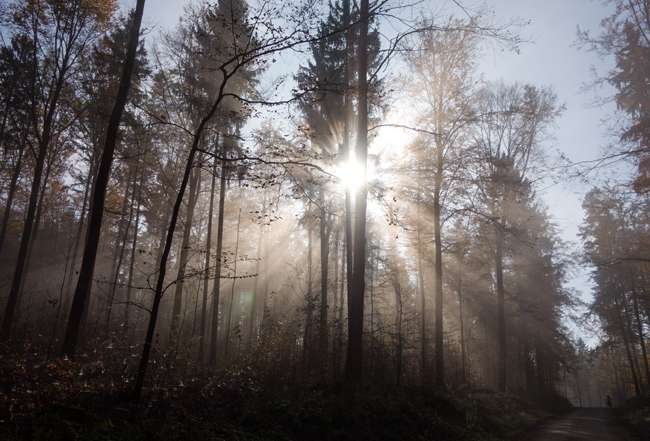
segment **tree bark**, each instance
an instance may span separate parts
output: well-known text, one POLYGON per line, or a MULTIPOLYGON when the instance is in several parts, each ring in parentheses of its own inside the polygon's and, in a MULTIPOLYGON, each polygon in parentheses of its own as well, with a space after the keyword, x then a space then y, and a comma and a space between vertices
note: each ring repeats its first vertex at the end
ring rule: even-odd
MULTIPOLYGON (((208 293, 208 283, 210 279, 210 264, 212 241, 212 228, 213 220, 214 198, 216 183, 217 160, 215 159, 213 164, 211 184, 207 231, 206 248, 205 273, 204 279, 200 328, 199 341, 199 347, 198 360, 199 364, 203 363, 205 348, 205 332, 207 315, 208 293)), ((218 145, 218 136, 216 142, 218 145)))
MULTIPOLYGON (((217 351, 218 335, 219 313, 220 291, 220 283, 223 259, 222 253, 223 235, 225 197, 227 165, 226 161, 222 161, 220 184, 219 206, 219 210, 217 230, 216 259, 215 278, 213 292, 212 314, 211 327, 211 333, 209 357, 209 366, 216 369, 217 361, 217 351)), ((223 150, 225 153, 225 146, 223 150)))
MULTIPOLYGON (((417 234, 418 248, 418 273, 420 301, 421 317, 420 329, 421 333, 421 373, 423 385, 427 382, 428 370, 427 349, 426 320, 426 304, 424 282, 424 274, 422 260, 422 247, 421 230, 420 215, 418 211, 418 230, 417 234)), ((419 204, 419 196, 418 198, 418 206, 419 204)))
POLYGON ((329 215, 326 211, 324 189, 322 192, 323 196, 321 203, 323 204, 320 211, 320 228, 321 288, 320 320, 319 337, 319 353, 321 362, 320 367, 327 367, 328 349, 328 284, 329 274, 328 270, 330 246, 330 238, 331 228, 329 224, 329 215))
POLYGON ((645 340, 643 330, 643 324, 641 320, 640 315, 638 304, 638 295, 636 290, 633 285, 632 290, 633 297, 632 301, 637 327, 637 331, 639 334, 639 342, 641 347, 645 371, 647 385, 650 389, 650 370, 646 348, 645 344, 645 340))
MULTIPOLYGON (((107 300, 107 310, 104 328, 107 334, 110 330, 110 323, 112 316, 113 305, 115 300, 120 271, 128 238, 129 231, 133 218, 135 207, 135 198, 138 176, 138 164, 136 163, 133 174, 133 183, 131 191, 131 199, 129 203, 129 211, 128 218, 124 224, 124 219, 120 219, 120 227, 118 230, 113 257, 113 263, 111 271, 112 281, 109 292, 109 296, 107 300)), ((128 199, 128 189, 123 202, 121 213, 125 210, 128 199)))
POLYGON ((130 326, 129 321, 129 316, 134 269, 136 254, 136 249, 138 234, 140 216, 141 212, 142 191, 144 180, 145 161, 143 157, 143 165, 141 173, 140 184, 138 190, 136 215, 134 227, 130 260, 125 299, 124 320, 123 328, 126 335, 130 326))
POLYGON ((626 328, 623 321, 623 313, 621 304, 617 301, 614 301, 618 309, 618 312, 617 316, 622 335, 631 372, 633 379, 636 394, 637 398, 641 396, 641 392, 638 380, 633 357, 630 349, 630 345, 628 341, 627 335, 626 328))
POLYGON ((241 207, 239 210, 237 228, 235 249, 233 269, 233 280, 231 288, 231 296, 230 300, 226 330, 224 358, 227 362, 228 358, 228 352, 230 337, 230 332, 233 309, 235 288, 237 273, 237 265, 239 242, 240 233, 241 213, 241 207))
POLYGON ((20 147, 14 170, 12 174, 7 196, 7 200, 1 226, 0 227, 0 256, 1 254, 11 213, 12 206, 18 179, 20 174, 26 140, 23 140, 20 147))
POLYGON ((307 302, 306 309, 306 318, 302 351, 303 362, 307 367, 308 371, 311 367, 310 359, 308 357, 312 354, 308 351, 311 341, 312 313, 313 311, 313 297, 312 287, 313 283, 312 276, 313 271, 312 244, 312 233, 311 222, 308 221, 311 214, 311 203, 310 201, 307 215, 308 219, 307 227, 308 233, 307 269, 307 289, 306 298, 307 302))
POLYGON ((18 296, 21 298, 24 290, 26 281, 30 271, 34 245, 37 240, 43 208, 45 192, 51 171, 52 161, 48 161, 44 174, 42 188, 37 205, 36 213, 33 226, 33 232, 28 248, 21 282, 18 296))
POLYGON ((75 279, 75 270, 77 262, 77 257, 79 253, 81 245, 82 236, 86 236, 83 233, 87 210, 92 187, 95 188, 93 183, 95 176, 96 164, 96 160, 94 160, 94 152, 91 158, 90 158, 89 171, 84 188, 84 192, 78 227, 74 239, 74 243, 71 260, 71 274, 68 280, 65 291, 66 293, 66 299, 71 297, 73 294, 73 282, 75 279))
POLYGON ((139 40, 140 30, 145 0, 138 0, 133 20, 124 68, 118 92, 107 130, 105 145, 93 194, 93 200, 86 244, 81 269, 74 296, 63 346, 62 356, 74 357, 76 350, 78 335, 82 320, 82 314, 90 291, 100 236, 104 205, 106 191, 114 154, 121 117, 127 101, 139 40))
POLYGON ((361 383, 363 376, 363 349, 362 344, 363 334, 365 278, 366 219, 367 197, 366 175, 367 165, 368 97, 368 82, 367 78, 368 62, 368 55, 367 40, 369 21, 369 7, 368 0, 361 0, 359 42, 358 46, 359 80, 358 120, 356 154, 356 160, 362 175, 362 184, 357 189, 355 197, 353 266, 351 290, 348 294, 348 317, 349 321, 348 330, 348 347, 346 363, 346 377, 353 383, 361 383))
POLYGON ((467 386, 466 363, 466 356, 465 337, 463 308, 462 285, 463 254, 459 249, 458 256, 457 290, 459 303, 460 340, 461 350, 461 363, 462 383, 467 386))
POLYGON ((56 85, 49 111, 45 119, 34 169, 34 178, 32 183, 28 207, 12 282, 5 311, 2 327, 0 334, 0 340, 6 341, 10 338, 16 307, 20 296, 20 292, 27 259, 29 245, 33 232, 37 206, 41 189, 41 181, 47 153, 51 138, 51 134, 54 115, 63 85, 63 78, 61 77, 56 85))
POLYGON ((437 145, 437 168, 434 181, 434 229, 435 251, 435 272, 436 276, 435 281, 435 351, 435 381, 436 387, 440 388, 444 387, 444 357, 443 310, 443 283, 441 229, 441 203, 440 199, 441 193, 443 166, 443 146, 437 145))
POLYGON ((200 188, 200 179, 201 169, 197 167, 194 170, 193 175, 190 179, 188 200, 187 204, 186 217, 184 228, 180 254, 178 262, 178 269, 176 281, 172 317, 168 344, 168 348, 172 348, 179 342, 180 334, 180 320, 182 305, 183 293, 183 289, 185 285, 185 277, 186 269, 189 253, 189 246, 195 206, 197 201, 200 188))
MULTIPOLYGON (((259 231, 257 247, 257 258, 255 268, 255 279, 253 289, 253 296, 251 300, 250 313, 248 318, 247 343, 247 350, 250 351, 255 337, 255 327, 258 311, 258 301, 262 296, 259 295, 260 281, 260 276, 262 257, 262 249, 264 241, 264 220, 262 217, 262 221, 259 226, 259 231)), ((267 195, 267 190, 265 189, 263 196, 262 208, 261 213, 266 213, 267 195)))
POLYGON ((507 384, 507 343, 505 325, 505 294, 503 280, 503 234, 497 225, 496 238, 496 251, 495 255, 496 265, 497 303, 498 349, 498 387, 500 392, 505 392, 507 384))

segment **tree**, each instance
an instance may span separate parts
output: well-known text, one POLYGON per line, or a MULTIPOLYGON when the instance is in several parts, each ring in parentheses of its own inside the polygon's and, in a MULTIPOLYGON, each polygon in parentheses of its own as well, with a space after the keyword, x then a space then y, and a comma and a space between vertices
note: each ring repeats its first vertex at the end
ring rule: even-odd
POLYGON ((545 157, 542 144, 563 108, 556 105, 556 97, 550 88, 537 88, 533 86, 516 84, 507 85, 501 81, 487 86, 477 95, 477 122, 473 127, 473 142, 475 146, 477 168, 475 174, 481 199, 484 207, 482 211, 494 226, 494 237, 495 281, 497 297, 498 352, 499 356, 498 382, 499 390, 505 391, 507 384, 507 338, 506 331, 504 275, 505 237, 509 234, 516 234, 510 217, 522 192, 527 192, 530 185, 528 178, 543 171, 545 157))
POLYGON ((140 26, 142 19, 144 7, 144 0, 138 0, 133 19, 123 72, 107 131, 105 144, 92 196, 92 203, 85 248, 79 277, 72 304, 62 352, 63 356, 74 357, 85 304, 89 294, 99 242, 106 190, 113 160, 115 147, 122 114, 126 104, 137 53, 140 34, 140 26))
POLYGON ((647 229, 647 201, 618 189, 606 186, 602 188, 594 188, 585 197, 583 204, 586 215, 581 229, 586 261, 595 266, 591 276, 596 284, 593 302, 590 307, 591 312, 599 317, 606 336, 605 341, 622 341, 625 348, 629 368, 634 382, 637 395, 642 395, 646 384, 650 389, 650 365, 647 354, 645 329, 648 310, 647 283, 643 275, 647 269, 647 263, 640 262, 633 257, 627 261, 626 257, 634 254, 639 245, 638 237, 645 237, 647 229), (646 381, 644 386, 636 350, 640 349, 646 381), (641 317, 640 307, 644 307, 645 320, 641 317))
MULTIPOLYGON (((425 193, 426 201, 417 200, 416 204, 425 204, 432 209, 435 250, 435 382, 438 388, 444 386, 443 349, 443 286, 442 229, 449 212, 454 212, 446 206, 458 184, 462 173, 463 149, 467 150, 466 134, 474 112, 470 102, 478 84, 474 75, 475 67, 475 54, 481 37, 470 27, 472 23, 450 19, 444 27, 435 30, 432 23, 423 25, 424 29, 413 39, 404 56, 410 72, 403 80, 416 117, 415 127, 419 135, 410 147, 413 152, 413 164, 406 165, 403 170, 409 178, 417 174, 418 189, 410 191, 417 194, 416 199, 420 199, 425 193)), ((423 305, 422 311, 424 323, 426 310, 423 305)), ((427 340, 423 338, 423 348, 427 340)), ((424 290, 422 294, 424 306, 424 290)))
MULTIPOLYGON (((170 253, 180 209, 189 180, 196 156, 202 150, 201 143, 205 130, 209 127, 218 111, 234 103, 241 102, 247 99, 246 95, 254 95, 251 82, 247 82, 250 74, 263 67, 266 57, 304 43, 306 38, 302 32, 291 33, 291 29, 287 30, 288 34, 274 27, 274 20, 280 18, 284 12, 282 8, 257 11, 259 15, 251 14, 243 2, 225 1, 212 5, 206 4, 202 16, 202 27, 211 31, 205 36, 213 42, 212 49, 202 54, 203 59, 210 67, 210 71, 215 73, 215 85, 216 95, 211 97, 210 102, 191 136, 191 143, 185 164, 183 175, 173 208, 159 265, 158 277, 155 287, 150 319, 145 338, 144 346, 138 369, 135 377, 133 401, 139 403, 146 371, 149 362, 160 304, 164 291, 166 268, 170 253), (269 31, 258 33, 258 26, 269 31), (254 27, 249 20, 255 23, 254 27)), ((237 162, 242 160, 236 152, 229 155, 204 151, 215 158, 228 162, 237 162)), ((303 17, 300 10, 295 17, 292 26, 299 28, 308 23, 309 15, 303 17)))
POLYGON ((28 72, 30 84, 29 111, 33 135, 38 145, 35 162, 29 205, 26 216, 18 256, 0 335, 0 339, 7 340, 10 336, 34 223, 43 170, 49 147, 58 122, 60 101, 63 95, 71 92, 79 67, 83 65, 85 52, 109 22, 116 8, 116 3, 111 0, 98 2, 81 0, 63 5, 54 0, 39 2, 26 0, 14 5, 14 12, 9 24, 15 36, 27 42, 31 48, 30 72, 28 72))
POLYGON ((0 129, 0 145, 4 146, 3 161, 7 166, 12 163, 12 170, 4 212, 0 229, 0 254, 3 248, 12 210, 12 206, 16 191, 18 180, 23 169, 24 157, 30 134, 30 117, 27 105, 29 101, 30 83, 24 73, 33 70, 32 64, 32 51, 30 40, 24 36, 13 36, 9 45, 0 47, 0 93, 3 111, 0 129))
POLYGON ((615 12, 601 22, 601 33, 594 37, 587 31, 578 30, 578 41, 590 50, 595 51, 602 57, 612 56, 616 64, 615 68, 600 75, 596 73, 593 83, 598 84, 604 82, 611 84, 616 90, 615 99, 618 109, 622 114, 617 120, 618 127, 613 130, 621 143, 611 155, 615 157, 623 156, 632 160, 637 166, 637 175, 633 185, 636 191, 646 192, 650 185, 650 91, 649 87, 650 81, 650 2, 646 0, 604 0, 603 5, 614 4, 615 12))

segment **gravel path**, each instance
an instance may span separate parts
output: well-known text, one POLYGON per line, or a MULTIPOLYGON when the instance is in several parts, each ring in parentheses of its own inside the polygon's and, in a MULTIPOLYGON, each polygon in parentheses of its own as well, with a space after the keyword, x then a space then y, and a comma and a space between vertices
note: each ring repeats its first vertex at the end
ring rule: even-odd
POLYGON ((583 440, 616 441, 633 441, 638 439, 630 434, 617 418, 615 410, 604 408, 578 408, 560 417, 551 419, 534 432, 527 436, 521 441, 576 441, 583 440))

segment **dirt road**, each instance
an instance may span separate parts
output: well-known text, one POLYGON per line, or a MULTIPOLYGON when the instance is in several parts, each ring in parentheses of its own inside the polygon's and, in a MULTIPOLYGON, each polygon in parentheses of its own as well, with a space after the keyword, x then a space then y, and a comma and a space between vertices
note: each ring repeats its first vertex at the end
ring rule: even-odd
POLYGON ((633 441, 637 439, 627 431, 617 418, 614 410, 605 408, 578 408, 560 417, 551 419, 536 431, 526 437, 521 441, 576 441, 580 440, 619 441, 633 441))

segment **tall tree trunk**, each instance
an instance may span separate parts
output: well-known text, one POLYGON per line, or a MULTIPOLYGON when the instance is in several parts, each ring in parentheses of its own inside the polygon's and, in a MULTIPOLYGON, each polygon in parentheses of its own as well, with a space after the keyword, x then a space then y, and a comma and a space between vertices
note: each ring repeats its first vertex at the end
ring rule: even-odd
POLYGON ((365 281, 366 216, 367 200, 366 172, 367 166, 368 96, 368 83, 367 79, 368 61, 367 39, 369 22, 369 9, 368 0, 361 0, 360 17, 360 27, 358 49, 359 77, 358 86, 359 93, 358 108, 358 118, 356 156, 356 160, 362 175, 362 184, 358 187, 355 197, 353 267, 351 289, 348 295, 348 336, 348 347, 346 363, 346 377, 353 383, 360 383, 363 376, 363 346, 362 348, 365 281))
MULTIPOLYGON (((222 251, 225 198, 227 166, 225 159, 222 163, 220 182, 219 209, 217 232, 216 257, 215 279, 214 283, 213 294, 210 347, 209 356, 209 366, 216 369, 217 361, 218 326, 219 320, 220 284, 223 260, 222 251)), ((225 148, 222 150, 225 152, 225 148)))
POLYGON ((635 287, 633 285, 632 290, 633 297, 632 300, 633 308, 637 326, 637 331, 639 334, 639 342, 641 347, 646 377, 646 381, 649 388, 650 388, 650 370, 646 348, 645 344, 645 340, 643 330, 643 325, 641 320, 640 315, 638 304, 638 295, 635 287))
POLYGON ((321 280, 321 294, 320 315, 319 338, 319 353, 321 362, 320 367, 327 367, 328 347, 328 283, 329 275, 328 271, 330 244, 330 238, 331 228, 329 224, 330 217, 325 208, 326 204, 325 199, 324 190, 321 191, 323 196, 321 201, 322 205, 320 212, 320 236, 321 280))
MULTIPOLYGON (((352 30, 346 29, 346 60, 344 76, 345 89, 344 96, 344 106, 343 110, 344 116, 343 149, 343 159, 349 164, 352 159, 352 153, 350 137, 351 125, 353 117, 352 94, 352 80, 354 76, 353 67, 353 58, 354 48, 352 30)), ((352 189, 346 187, 345 192, 345 232, 344 236, 345 244, 346 279, 347 291, 349 294, 351 290, 353 268, 353 233, 352 229, 353 217, 352 195, 351 194, 352 189)), ((343 0, 343 18, 344 26, 349 26, 352 21, 350 0, 343 0)), ((341 281, 343 284, 343 277, 341 281)))
POLYGON ((462 381, 463 385, 467 385, 466 364, 466 353, 465 340, 464 317, 463 308, 462 285, 463 256, 463 254, 459 249, 458 256, 457 290, 459 303, 460 340, 461 352, 461 367, 462 381))
POLYGON ((633 379, 636 395, 636 396, 641 397, 641 392, 637 376, 637 372, 635 368, 635 365, 631 350, 630 349, 630 344, 628 341, 626 328, 624 324, 622 306, 619 301, 615 301, 618 311, 617 317, 621 331, 631 372, 633 379))
MULTIPOLYGON (((312 245, 312 231, 311 224, 309 221, 307 225, 308 233, 308 242, 307 265, 307 289, 306 298, 307 302, 306 309, 306 319, 302 350, 303 364, 307 366, 307 371, 311 370, 310 355, 309 348, 311 341, 312 313, 313 313, 313 292, 312 287, 313 283, 312 276, 313 270, 312 245)), ((311 215, 311 201, 309 205, 307 218, 309 219, 311 215)))
MULTIPOLYGON (((125 250, 128 239, 129 232, 133 219, 135 207, 135 198, 138 176, 138 163, 136 163, 133 174, 133 183, 131 191, 131 199, 129 203, 129 213, 126 222, 120 218, 120 227, 118 230, 113 257, 112 269, 110 274, 113 279, 109 291, 109 295, 107 301, 107 309, 104 327, 107 334, 110 330, 110 324, 112 316, 112 311, 115 300, 118 282, 125 250)), ((123 201, 121 212, 122 217, 128 200, 128 189, 123 201)))
MULTIPOLYGON (((213 218, 214 196, 216 185, 217 159, 215 159, 213 164, 210 195, 207 232, 206 247, 205 274, 204 279, 202 303, 201 316, 201 320, 199 336, 199 347, 198 360, 199 364, 202 364, 204 359, 205 345, 205 334, 207 313, 208 295, 208 283, 210 279, 210 263, 212 243, 212 230, 213 218)), ((218 145, 218 136, 216 142, 218 145)))
POLYGON ((495 252, 496 268, 497 298, 497 307, 498 345, 498 387, 500 392, 505 392, 507 383, 507 345, 505 325, 505 294, 503 282, 503 235, 499 225, 496 228, 496 254, 495 252))
MULTIPOLYGON (((10 337, 16 308, 20 295, 21 285, 25 269, 29 245, 32 236, 41 186, 41 181, 47 153, 51 136, 51 127, 53 120, 53 108, 45 121, 41 140, 39 143, 39 149, 35 164, 34 173, 34 178, 32 184, 27 212, 12 282, 5 311, 2 327, 0 334, 0 340, 7 341, 10 337)), ((55 91, 55 98, 52 102, 56 103, 60 94, 61 87, 57 87, 55 91)), ((52 108, 56 106, 53 103, 52 108)))
POLYGON ((545 369, 547 361, 546 360, 546 352, 544 348, 539 340, 537 331, 534 336, 534 341, 535 357, 537 365, 537 373, 538 391, 542 394, 546 392, 547 386, 546 376, 545 369))
POLYGON ((582 397, 580 383, 579 371, 577 368, 575 371, 576 386, 579 403, 579 407, 582 407, 582 397))
POLYGON ((140 216, 141 212, 142 190, 144 183, 145 158, 143 156, 143 163, 138 190, 136 216, 135 220, 131 250, 125 299, 124 318, 124 333, 126 334, 130 328, 129 317, 134 268, 136 255, 136 249, 138 234, 140 216))
MULTIPOLYGON (((634 325, 632 319, 630 315, 628 301, 624 293, 621 297, 622 305, 622 311, 624 315, 624 322, 625 326, 629 333, 629 341, 630 347, 632 354, 632 358, 638 377, 641 396, 645 396, 645 386, 642 380, 641 369, 639 366, 639 358, 635 342, 635 336, 633 327, 634 325)), ((623 291, 621 287, 622 293, 623 291)))
POLYGON ((341 247, 339 243, 340 235, 340 231, 338 228, 335 234, 334 245, 335 243, 334 254, 334 271, 333 298, 334 302, 333 309, 334 322, 336 327, 333 332, 332 345, 332 355, 331 359, 332 363, 332 373, 335 374, 337 373, 339 347, 337 347, 337 339, 339 326, 337 320, 337 315, 342 306, 339 302, 338 292, 339 290, 339 251, 341 247))
POLYGON ((397 388, 401 387, 402 372, 403 338, 402 328, 403 314, 403 302, 401 288, 401 284, 399 281, 399 273, 396 273, 393 281, 392 282, 395 294, 395 304, 396 308, 395 325, 395 345, 396 357, 395 361, 396 365, 395 384, 397 388))
POLYGON ((1 254, 11 213, 12 206, 18 179, 20 175, 26 141, 23 139, 20 146, 17 159, 15 164, 7 194, 7 201, 5 206, 5 210, 3 214, 2 223, 0 227, 0 256, 1 254))
POLYGON ((235 288, 237 277, 237 265, 239 242, 240 233, 241 213, 241 207, 239 210, 237 228, 235 249, 233 269, 233 279, 231 289, 231 295, 229 307, 226 331, 225 345, 224 358, 227 362, 228 358, 228 352, 230 337, 230 332, 233 309, 235 288))
POLYGON ((427 356, 427 347, 426 322, 427 324, 426 315, 426 303, 424 283, 424 274, 422 260, 422 247, 421 230, 420 215, 418 210, 418 230, 417 234, 418 248, 418 274, 421 316, 420 330, 421 346, 421 373, 423 385, 427 382, 428 371, 427 356))
POLYGON ((91 187, 94 188, 94 182, 96 166, 96 162, 93 155, 90 160, 89 171, 84 188, 84 192, 80 216, 74 239, 74 243, 71 260, 71 275, 68 279, 65 291, 67 299, 73 296, 73 282, 75 279, 75 270, 77 263, 77 259, 81 246, 82 237, 84 237, 83 231, 85 223, 87 210, 89 201, 89 196, 91 193, 91 187))
POLYGON ((178 262, 178 269, 176 281, 171 325, 168 343, 168 349, 179 343, 180 331, 180 320, 184 286, 186 285, 185 280, 186 267, 189 254, 189 246, 195 206, 197 201, 200 190, 200 181, 201 169, 196 167, 190 180, 189 191, 184 229, 180 254, 178 262))
MULTIPOLYGON (((259 231, 257 247, 257 257, 255 269, 255 277, 253 289, 253 295, 251 300, 250 311, 248 319, 248 329, 246 334, 247 351, 251 350, 253 342, 255 338, 255 325, 257 317, 258 301, 261 297, 259 294, 260 282, 260 275, 262 256, 262 249, 264 237, 264 225, 263 222, 259 225, 259 231)), ((262 212, 266 212, 266 190, 264 193, 263 207, 262 212)))
POLYGON ((44 198, 50 174, 53 161, 48 161, 44 174, 42 189, 40 193, 35 217, 33 227, 33 233, 28 247, 26 260, 25 261, 24 270, 19 291, 19 298, 22 297, 28 275, 30 271, 34 245, 37 240, 42 212, 43 210, 44 198))
POLYGON ((440 198, 441 194, 442 178, 443 166, 442 168, 443 154, 443 147, 438 146, 437 151, 437 168, 434 183, 434 229, 435 251, 435 324, 435 381, 436 387, 441 388, 444 386, 444 357, 443 310, 443 273, 441 231, 441 202, 440 198))
POLYGON ((524 310, 520 314, 520 322, 522 338, 522 349, 521 353, 523 357, 521 367, 523 367, 527 393, 532 394, 534 391, 534 375, 533 371, 534 367, 530 355, 530 324, 529 322, 532 318, 524 310))
POLYGON ((72 358, 75 354, 79 330, 82 323, 82 313, 90 291, 100 236, 105 197, 121 118, 127 99, 138 46, 141 23, 145 0, 138 0, 133 18, 133 20, 124 68, 118 92, 107 130, 105 145, 93 194, 93 200, 86 244, 81 269, 74 296, 64 342, 62 355, 72 358))

